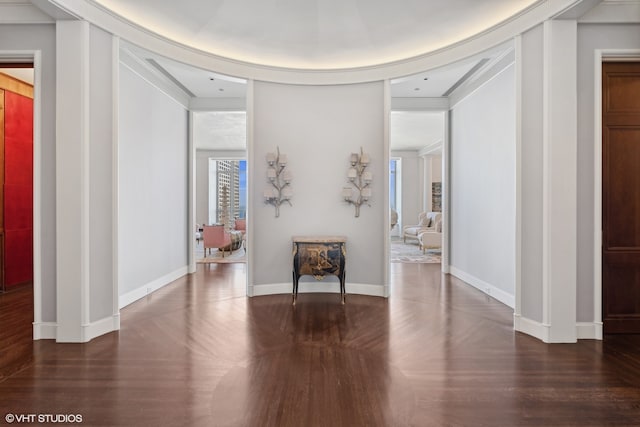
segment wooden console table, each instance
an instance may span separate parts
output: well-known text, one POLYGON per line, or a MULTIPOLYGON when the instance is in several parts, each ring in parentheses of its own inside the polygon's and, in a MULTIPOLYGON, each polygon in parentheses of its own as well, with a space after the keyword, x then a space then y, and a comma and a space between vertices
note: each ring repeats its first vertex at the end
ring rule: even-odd
POLYGON ((311 275, 317 280, 321 280, 327 275, 336 275, 340 281, 340 291, 342 304, 345 304, 345 273, 346 251, 346 236, 292 236, 293 248, 293 294, 292 292, 293 305, 295 305, 297 298, 299 277, 306 275, 311 275))

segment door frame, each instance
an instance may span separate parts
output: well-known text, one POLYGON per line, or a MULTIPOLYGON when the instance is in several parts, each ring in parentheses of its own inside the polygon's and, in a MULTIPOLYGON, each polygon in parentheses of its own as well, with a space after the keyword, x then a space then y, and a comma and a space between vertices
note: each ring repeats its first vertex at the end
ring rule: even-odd
POLYGON ((595 328, 594 335, 596 339, 602 340, 603 336, 602 303, 603 284, 602 279, 602 166, 602 63, 614 61, 640 62, 640 49, 595 49, 594 54, 594 219, 593 223, 594 227, 593 269, 594 281, 594 324, 595 328))
POLYGON ((42 83, 41 68, 41 50, 17 50, 13 51, 3 50, 0 54, 0 62, 17 62, 32 61, 34 74, 33 95, 33 189, 33 277, 33 300, 34 304, 33 323, 33 340, 38 340, 44 338, 49 338, 47 331, 43 332, 42 305, 41 235, 42 225, 41 198, 42 194, 41 185, 41 130, 42 116, 41 111, 42 107, 41 88, 42 83))

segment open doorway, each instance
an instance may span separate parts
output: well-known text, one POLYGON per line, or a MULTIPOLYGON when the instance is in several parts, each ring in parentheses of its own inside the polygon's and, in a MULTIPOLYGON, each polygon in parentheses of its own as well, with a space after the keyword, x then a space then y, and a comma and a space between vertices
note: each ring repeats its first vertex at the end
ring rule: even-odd
POLYGON ((389 178, 391 217, 392 224, 397 213, 396 225, 391 228, 391 262, 402 263, 440 263, 442 243, 442 146, 444 138, 444 112, 422 111, 392 111, 390 123, 390 174, 389 178))
POLYGON ((3 344, 3 349, 0 353, 0 380, 23 368, 25 361, 33 357, 34 290, 34 214, 33 210, 34 190, 34 67, 32 62, 0 62, 0 324, 4 325, 0 330, 0 340, 3 344))
POLYGON ((194 113, 194 144, 196 148, 196 243, 194 247, 194 257, 197 263, 205 264, 220 263, 246 263, 247 177, 246 144, 246 111, 212 111, 194 113))
POLYGON ((33 88, 34 74, 33 63, 0 63, 0 291, 5 292, 27 286, 33 286, 33 137, 33 88))

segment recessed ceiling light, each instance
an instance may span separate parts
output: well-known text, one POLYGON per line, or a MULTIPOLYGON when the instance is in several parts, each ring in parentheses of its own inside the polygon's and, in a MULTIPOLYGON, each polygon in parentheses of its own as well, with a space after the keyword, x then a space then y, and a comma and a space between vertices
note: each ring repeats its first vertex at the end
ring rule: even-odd
POLYGON ((428 77, 424 77, 423 81, 424 79, 425 81, 429 79, 428 77))

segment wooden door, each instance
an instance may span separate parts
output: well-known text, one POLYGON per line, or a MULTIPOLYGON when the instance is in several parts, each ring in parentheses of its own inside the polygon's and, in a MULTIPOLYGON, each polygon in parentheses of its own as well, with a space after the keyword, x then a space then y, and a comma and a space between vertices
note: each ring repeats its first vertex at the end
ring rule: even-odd
POLYGON ((602 223, 603 237, 602 258, 603 284, 603 324, 605 333, 640 333, 640 62, 604 62, 602 71, 603 151, 602 179, 603 191, 602 223))

